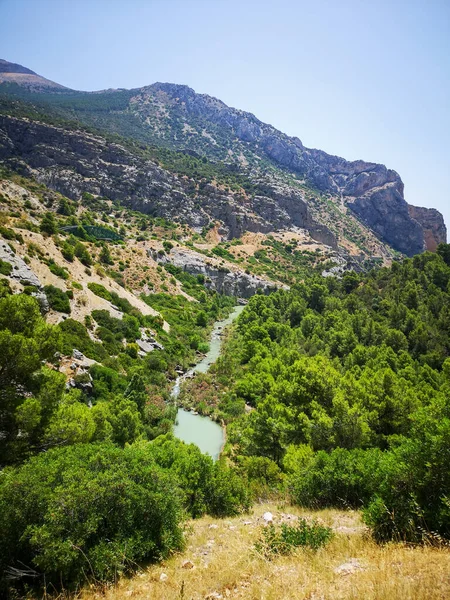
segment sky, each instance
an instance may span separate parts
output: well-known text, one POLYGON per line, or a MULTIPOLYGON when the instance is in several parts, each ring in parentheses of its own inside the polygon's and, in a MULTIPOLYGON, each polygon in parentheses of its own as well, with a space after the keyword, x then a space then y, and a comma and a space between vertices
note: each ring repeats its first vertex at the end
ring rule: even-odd
POLYGON ((0 58, 19 63, 54 81, 74 89, 87 90, 140 87, 158 81, 187 84, 196 91, 218 97, 228 105, 248 111, 287 134, 299 137, 307 147, 319 148, 350 160, 362 159, 379 162, 399 172, 405 185, 405 198, 410 204, 438 208, 443 214, 450 233, 450 0, 308 0, 0 0, 0 58))

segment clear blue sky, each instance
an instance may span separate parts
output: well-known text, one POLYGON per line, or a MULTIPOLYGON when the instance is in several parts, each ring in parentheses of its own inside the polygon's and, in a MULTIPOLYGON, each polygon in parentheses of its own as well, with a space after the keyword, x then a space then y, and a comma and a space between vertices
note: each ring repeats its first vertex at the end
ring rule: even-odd
POLYGON ((133 88, 160 81, 188 84, 197 91, 215 96, 232 106, 246 110, 290 135, 297 135, 306 145, 348 158, 381 162, 398 171, 404 181, 406 199, 413 204, 439 208, 450 227, 450 0, 377 0, 271 0, 0 0, 0 57, 27 66, 39 74, 72 88, 86 90, 122 87, 133 88))

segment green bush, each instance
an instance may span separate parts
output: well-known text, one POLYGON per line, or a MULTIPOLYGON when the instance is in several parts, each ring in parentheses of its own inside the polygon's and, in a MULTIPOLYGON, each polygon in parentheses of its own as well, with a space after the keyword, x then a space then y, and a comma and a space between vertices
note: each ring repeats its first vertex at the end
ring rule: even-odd
POLYGON ((108 245, 104 243, 100 252, 99 257, 99 261, 104 264, 112 265, 114 264, 108 245))
POLYGON ((103 285, 92 282, 88 283, 88 287, 93 293, 102 298, 110 302, 119 308, 123 312, 127 314, 136 316, 137 317, 142 317, 138 310, 134 308, 130 302, 126 299, 119 296, 116 292, 107 290, 103 285))
POLYGON ((75 254, 74 253, 74 246, 69 243, 66 241, 62 244, 61 248, 61 252, 64 258, 65 259, 70 262, 73 262, 75 254))
POLYGON ((88 289, 90 290, 96 295, 108 301, 112 301, 112 297, 110 292, 102 285, 94 282, 89 282, 88 285, 88 289))
POLYGON ((0 571, 28 566, 35 569, 40 576, 39 581, 59 587, 76 586, 92 576, 99 581, 113 581, 120 574, 134 569, 138 561, 162 559, 183 546, 182 515, 180 496, 174 477, 166 473, 154 463, 148 451, 149 445, 131 446, 123 450, 108 444, 81 444, 76 446, 54 449, 33 458, 21 468, 4 470, 0 483, 0 524, 2 532, 2 543, 0 549, 0 571))
POLYGON ((48 285, 44 287, 44 291, 47 297, 47 299, 51 308, 56 311, 65 313, 70 314, 71 311, 69 299, 66 293, 58 288, 52 285, 48 285))
POLYGON ((65 280, 69 279, 69 274, 66 268, 62 267, 57 264, 52 260, 49 260, 48 263, 47 262, 50 271, 57 276, 65 280))
POLYGON ((57 327, 61 333, 61 351, 65 354, 71 355, 74 348, 79 350, 89 358, 99 361, 103 361, 108 356, 102 345, 93 341, 89 336, 85 326, 81 323, 70 318, 69 318, 64 321, 59 323, 57 327))
POLYGON ((376 488, 373 499, 364 510, 363 515, 365 522, 371 527, 374 538, 380 542, 391 540, 402 540, 412 542, 441 542, 443 538, 450 541, 450 408, 448 400, 443 399, 419 411, 415 416, 415 423, 411 438, 403 441, 400 445, 387 455, 383 471, 383 479, 376 488))
POLYGON ((272 558, 277 555, 286 555, 292 553, 296 548, 301 547, 316 550, 324 546, 332 539, 333 535, 332 529, 324 526, 315 521, 309 522, 305 519, 299 518, 297 526, 293 526, 283 523, 279 527, 275 527, 272 523, 264 528, 259 539, 255 544, 255 550, 266 558, 272 558))
POLYGON ((57 234, 58 230, 58 226, 53 213, 51 212, 46 212, 41 220, 40 227, 40 231, 49 235, 57 234))
POLYGON ((317 452, 309 459, 299 465, 290 476, 289 484, 292 500, 297 505, 314 508, 334 507, 347 508, 351 507, 358 508, 370 500, 378 487, 383 477, 383 467, 386 455, 379 449, 360 450, 362 449, 349 450, 338 448, 328 454, 324 451, 317 452))
POLYGON ((86 247, 84 246, 82 242, 77 242, 75 245, 74 250, 74 254, 80 261, 83 265, 87 267, 92 266, 92 258, 86 247))
POLYGON ((183 492, 185 509, 195 518, 199 517, 206 513, 220 517, 236 515, 250 508, 250 498, 243 480, 233 471, 220 461, 216 463, 208 456, 201 453, 197 446, 192 444, 187 445, 180 441, 175 439, 170 434, 166 436, 160 436, 151 445, 151 452, 155 460, 159 465, 173 473, 183 492))
POLYGON ((0 274, 7 276, 8 276, 11 274, 12 270, 12 265, 8 262, 0 259, 0 274))
POLYGON ((0 236, 8 240, 15 240, 22 244, 24 243, 24 240, 21 234, 16 232, 12 229, 2 226, 0 226, 0 236))

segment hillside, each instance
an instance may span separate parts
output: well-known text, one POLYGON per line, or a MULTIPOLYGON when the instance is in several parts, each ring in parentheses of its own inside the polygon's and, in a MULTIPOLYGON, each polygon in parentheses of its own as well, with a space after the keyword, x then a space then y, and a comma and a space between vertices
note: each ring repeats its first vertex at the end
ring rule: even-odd
MULTIPOLYGON (((448 572, 450 568, 450 553, 428 547, 412 550, 400 544, 380 546, 367 538, 367 531, 356 511, 325 510, 312 512, 264 501, 256 506, 251 514, 220 520, 205 517, 190 522, 189 547, 182 553, 174 556, 160 564, 143 567, 134 578, 122 580, 118 586, 104 591, 105 600, 121 600, 131 597, 137 600, 175 600, 183 597, 194 600, 258 599, 271 600, 359 600, 389 600, 400 598, 419 600, 440 600, 448 597, 448 572), (336 536, 328 548, 317 553, 300 550, 289 556, 280 556, 268 561, 253 547, 265 526, 263 516, 267 511, 273 515, 275 523, 294 523, 298 517, 315 518, 332 527, 336 536)), ((100 593, 87 591, 80 596, 84 600, 97 599, 100 593)))

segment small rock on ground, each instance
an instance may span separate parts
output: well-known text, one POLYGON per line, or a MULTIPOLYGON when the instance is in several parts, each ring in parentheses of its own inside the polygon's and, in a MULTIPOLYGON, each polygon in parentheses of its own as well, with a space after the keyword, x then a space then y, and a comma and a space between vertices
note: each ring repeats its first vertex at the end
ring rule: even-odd
POLYGON ((337 574, 344 575, 348 575, 353 573, 357 571, 366 570, 361 564, 359 560, 355 558, 350 558, 349 560, 335 568, 334 571, 337 574))

